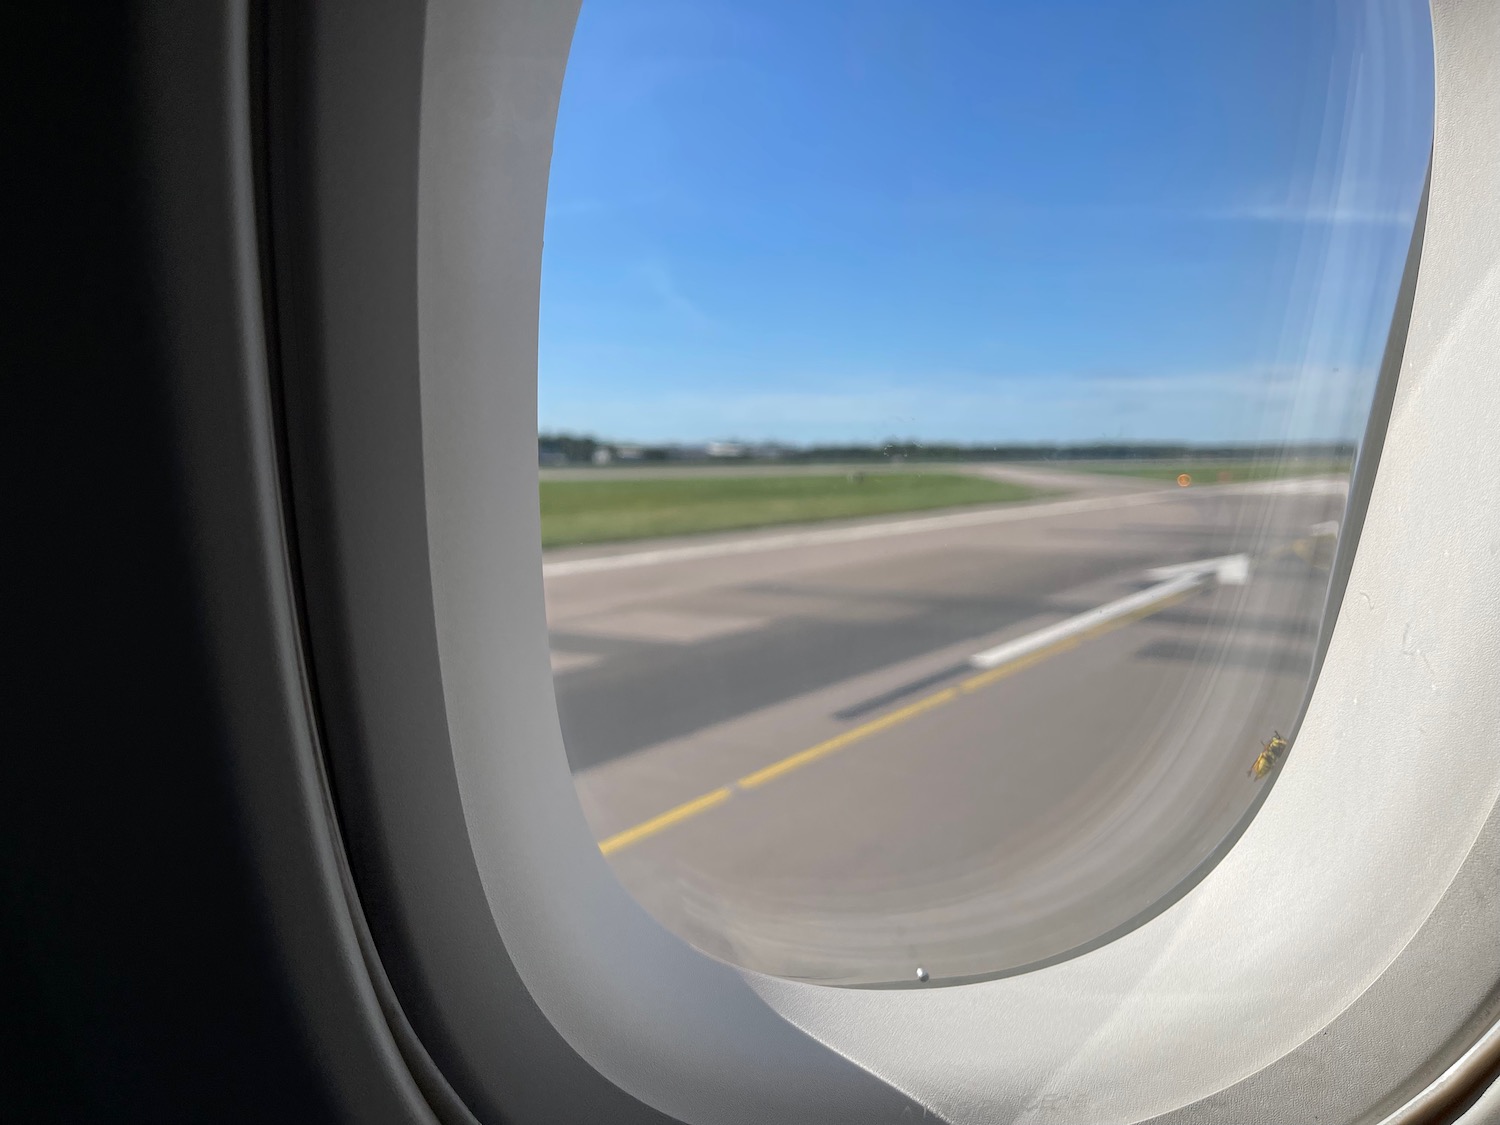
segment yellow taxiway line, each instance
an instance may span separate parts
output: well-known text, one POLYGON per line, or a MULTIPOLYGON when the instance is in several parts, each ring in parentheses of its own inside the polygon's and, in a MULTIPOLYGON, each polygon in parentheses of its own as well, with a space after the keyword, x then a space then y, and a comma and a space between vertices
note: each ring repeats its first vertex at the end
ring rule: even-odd
POLYGON ((819 743, 744 776, 734 782, 686 802, 601 841, 598 848, 606 857, 729 800, 736 790, 752 790, 872 736, 949 703, 1096 638, 1176 604, 1198 592, 1202 587, 1194 587, 1145 607, 1129 615, 1111 619, 1086 632, 1067 637, 1051 645, 1020 656, 819 743))

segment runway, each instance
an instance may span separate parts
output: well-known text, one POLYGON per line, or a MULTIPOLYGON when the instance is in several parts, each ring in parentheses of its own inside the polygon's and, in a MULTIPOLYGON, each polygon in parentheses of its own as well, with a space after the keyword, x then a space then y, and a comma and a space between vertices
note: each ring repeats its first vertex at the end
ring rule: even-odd
POLYGON ((1233 827, 1258 792, 1247 771, 1263 740, 1295 723, 1311 665, 1344 483, 1334 478, 1180 489, 1137 480, 1010 466, 981 469, 1060 493, 1029 504, 551 553, 544 563, 558 708, 584 811, 619 877, 662 923, 708 953, 764 972, 850 985, 910 979, 919 965, 937 980, 1003 971, 1061 955, 1128 923, 1178 885, 1233 827))

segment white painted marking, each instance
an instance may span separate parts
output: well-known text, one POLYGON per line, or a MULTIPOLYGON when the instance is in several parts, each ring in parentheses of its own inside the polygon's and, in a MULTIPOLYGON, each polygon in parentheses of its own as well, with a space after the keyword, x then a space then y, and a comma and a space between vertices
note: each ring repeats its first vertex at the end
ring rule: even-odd
POLYGON ((687 644, 762 628, 766 623, 765 619, 639 609, 591 616, 568 620, 562 626, 568 633, 676 644, 687 644))
POLYGON ((1215 572, 1219 585, 1244 585, 1248 583, 1250 575, 1250 559, 1248 555, 1243 554, 1238 556, 1232 556, 1224 561, 1215 572))
POLYGON ((1221 585, 1244 585, 1249 581, 1250 559, 1246 553, 1225 556, 1153 568, 1146 572, 1148 578, 1162 580, 1189 574, 1215 574, 1221 585))
POLYGON ((1346 495, 1350 484, 1346 478, 1311 477, 1269 481, 1237 486, 1244 494, 1303 495, 1346 495))
POLYGON ((1313 525, 1308 529, 1310 534, 1316 536, 1335 536, 1339 533, 1340 525, 1338 521, 1331 520, 1313 525))
POLYGON ((996 667, 1086 632, 1105 623, 1148 609, 1160 602, 1170 599, 1208 583, 1213 571, 1201 571, 1179 575, 1144 590, 1098 607, 1032 633, 971 656, 968 662, 975 667, 985 669, 996 667))

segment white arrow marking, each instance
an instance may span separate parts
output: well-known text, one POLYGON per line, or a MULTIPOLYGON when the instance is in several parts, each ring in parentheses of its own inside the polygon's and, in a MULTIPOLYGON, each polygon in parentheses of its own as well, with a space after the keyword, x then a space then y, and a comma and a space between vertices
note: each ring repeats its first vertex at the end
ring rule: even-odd
POLYGON ((973 666, 985 669, 997 667, 1123 618, 1150 610, 1206 584, 1209 578, 1208 572, 1181 575, 1139 592, 1077 615, 1032 633, 971 656, 968 661, 973 666))
POLYGON ((1147 571, 1147 577, 1159 580, 1191 574, 1215 574, 1222 585, 1244 585, 1249 579, 1250 560, 1248 554, 1232 555, 1154 568, 1147 571))
POLYGON ((1249 556, 1239 554, 1152 569, 1147 572, 1149 577, 1163 579, 1154 586, 1076 615, 1050 626, 971 656, 967 663, 981 669, 995 668, 1112 623, 1135 616, 1144 616, 1215 580, 1221 585, 1242 585, 1249 579, 1249 556))

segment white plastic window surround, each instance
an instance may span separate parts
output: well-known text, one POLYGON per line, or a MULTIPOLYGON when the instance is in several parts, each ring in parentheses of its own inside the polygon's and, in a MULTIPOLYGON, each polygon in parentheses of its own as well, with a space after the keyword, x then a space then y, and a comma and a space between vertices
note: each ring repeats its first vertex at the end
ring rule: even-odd
POLYGON ((1500 7, 1491 0, 1436 0, 1437 116, 1428 226, 1410 333, 1379 472, 1341 613, 1297 745, 1272 795, 1231 853, 1183 900, 1128 935, 1073 960, 1021 976, 940 990, 846 991, 765 978, 706 959, 655 924, 616 882, 594 844, 576 800, 558 730, 545 637, 534 455, 537 298, 547 173, 557 101, 576 5, 492 0, 429 0, 423 84, 419 221, 421 395, 430 554, 444 692, 467 824, 496 924, 527 988, 570 1045, 630 1094, 689 1123, 816 1119, 818 1075, 798 1072, 798 1059, 816 1039, 946 1121, 1139 1122, 1185 1110, 1184 1121, 1357 1118, 1397 1081, 1430 1080, 1423 1063, 1456 1055, 1500 973, 1496 904, 1500 707, 1500 477, 1480 469, 1500 462, 1500 226, 1490 203, 1500 198, 1500 7))

